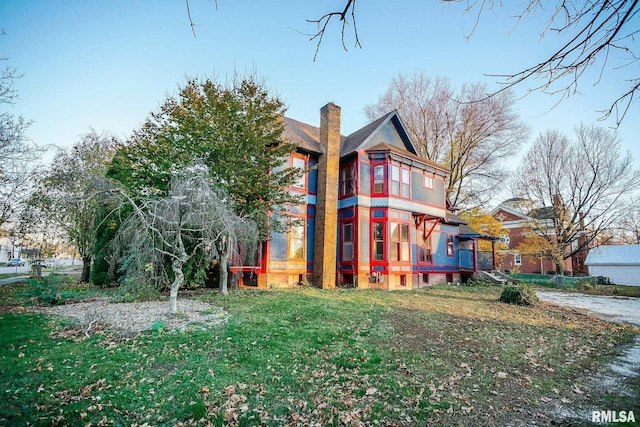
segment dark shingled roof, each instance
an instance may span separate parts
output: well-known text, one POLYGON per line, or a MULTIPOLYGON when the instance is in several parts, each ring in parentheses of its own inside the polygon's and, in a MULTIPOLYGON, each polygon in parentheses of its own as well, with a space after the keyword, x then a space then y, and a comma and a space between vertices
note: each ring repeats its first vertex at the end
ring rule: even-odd
POLYGON ((291 140, 292 142, 297 143, 299 147, 307 151, 315 153, 322 153, 322 152, 319 142, 319 128, 309 125, 287 117, 284 117, 284 127, 283 138, 291 140))
POLYGON ((357 150, 363 142, 381 126, 388 118, 397 112, 392 111, 351 134, 344 139, 341 148, 341 156, 344 156, 357 150))
POLYGON ((547 206, 540 208, 532 209, 528 214, 529 217, 539 220, 551 219, 555 219, 557 216, 555 208, 552 206, 547 206))
MULTIPOLYGON (((285 116, 283 137, 297 144, 299 148, 308 152, 322 154, 324 151, 319 141, 320 135, 320 128, 286 117, 285 116)), ((341 143, 340 156, 343 157, 352 153, 360 149, 367 139, 389 120, 393 120, 394 117, 400 121, 400 127, 402 127, 401 121, 395 110, 386 114, 346 137, 341 134, 341 143)), ((414 159, 438 169, 449 172, 449 170, 438 164, 420 156, 408 150, 391 145, 387 143, 380 143, 366 151, 390 151, 414 159)))
POLYGON ((460 217, 452 213, 446 213, 445 223, 454 224, 462 225, 462 224, 466 225, 467 223, 460 217))

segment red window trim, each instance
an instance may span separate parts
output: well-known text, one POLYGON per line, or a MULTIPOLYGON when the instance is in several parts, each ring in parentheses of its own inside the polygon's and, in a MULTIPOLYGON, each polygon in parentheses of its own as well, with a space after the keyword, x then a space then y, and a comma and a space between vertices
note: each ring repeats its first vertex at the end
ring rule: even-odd
POLYGON ((289 165, 292 169, 294 166, 294 159, 300 159, 304 161, 304 167, 305 171, 303 177, 304 182, 303 186, 299 186, 297 182, 292 184, 291 187, 295 189, 302 190, 308 190, 308 163, 309 161, 308 156, 301 154, 297 153, 293 153, 290 157, 289 161, 289 165))
POLYGON ((358 193, 357 165, 357 160, 355 159, 341 166, 339 170, 339 197, 341 198, 352 197, 358 193), (351 182, 352 180, 352 192, 347 194, 343 192, 345 182, 343 178, 343 171, 347 170, 350 166, 352 173, 351 182))
POLYGON ((371 163, 372 168, 371 171, 371 195, 375 197, 376 196, 388 196, 388 171, 387 162, 380 162, 379 161, 371 163), (375 170, 377 166, 381 166, 383 171, 382 186, 382 192, 376 192, 375 189, 376 181, 375 170))
POLYGON ((447 245, 446 249, 447 257, 451 257, 455 256, 455 236, 452 234, 448 234, 447 237, 447 245))

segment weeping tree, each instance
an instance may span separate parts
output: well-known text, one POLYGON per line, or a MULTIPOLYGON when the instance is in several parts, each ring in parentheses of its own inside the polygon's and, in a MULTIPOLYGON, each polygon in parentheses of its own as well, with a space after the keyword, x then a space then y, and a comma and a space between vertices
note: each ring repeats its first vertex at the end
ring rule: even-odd
POLYGON ((150 282, 160 286, 170 283, 170 313, 175 314, 177 310, 177 295, 185 279, 184 266, 202 250, 215 250, 219 256, 221 292, 227 295, 227 264, 238 252, 240 242, 258 242, 258 230, 254 220, 236 215, 233 200, 224 189, 216 185, 210 177, 208 168, 204 164, 186 167, 172 179, 166 196, 135 201, 123 191, 117 190, 133 208, 133 212, 120 228, 115 242, 120 246, 123 256, 123 265, 127 272, 126 280, 141 282, 150 282), (167 277, 166 263, 170 263, 172 277, 167 277))

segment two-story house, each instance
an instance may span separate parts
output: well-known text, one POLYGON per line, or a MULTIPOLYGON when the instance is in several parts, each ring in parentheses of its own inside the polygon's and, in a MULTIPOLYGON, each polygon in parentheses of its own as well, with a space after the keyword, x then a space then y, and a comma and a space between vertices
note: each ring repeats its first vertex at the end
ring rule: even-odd
MULTIPOLYGON (((488 263, 478 261, 477 240, 482 237, 467 228, 462 220, 447 209, 445 178, 450 171, 418 155, 397 112, 391 112, 347 136, 340 135, 340 107, 330 103, 321 109, 320 128, 288 118, 284 119, 284 138, 297 143, 297 150, 290 155, 289 166, 307 169, 306 176, 289 189, 304 196, 305 204, 286 207, 291 218, 288 233, 272 233, 271 240, 265 243, 259 266, 233 268, 244 271, 241 286, 292 286, 305 281, 327 288, 346 286, 362 288, 409 289, 434 284, 465 280, 481 269, 494 269, 493 253, 488 263)), ((273 220, 281 220, 283 216, 274 211, 273 220)))

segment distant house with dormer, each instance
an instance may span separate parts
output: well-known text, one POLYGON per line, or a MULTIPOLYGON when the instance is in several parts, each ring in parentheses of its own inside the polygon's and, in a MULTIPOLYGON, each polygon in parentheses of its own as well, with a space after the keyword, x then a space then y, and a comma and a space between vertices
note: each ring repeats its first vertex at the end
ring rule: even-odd
MULTIPOLYGON (((490 212, 493 217, 502 222, 502 228, 508 231, 508 237, 504 240, 508 248, 502 251, 502 270, 517 271, 524 273, 555 274, 556 270, 555 262, 547 256, 537 256, 521 253, 518 248, 525 240, 528 234, 532 232, 530 224, 535 222, 537 227, 544 230, 547 223, 547 232, 553 236, 552 218, 555 213, 554 207, 550 206, 534 209, 526 209, 527 203, 521 199, 513 198, 504 201, 490 212)), ((564 265, 565 275, 589 275, 585 262, 588 251, 585 249, 566 259, 564 265)), ((579 234, 577 239, 572 244, 572 248, 576 248, 584 243, 585 236, 579 234)))

